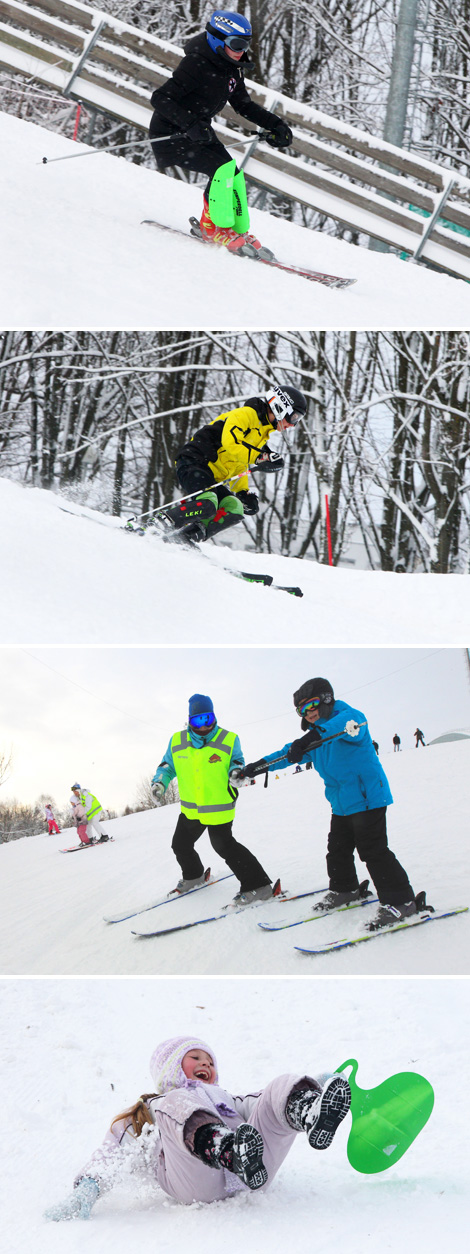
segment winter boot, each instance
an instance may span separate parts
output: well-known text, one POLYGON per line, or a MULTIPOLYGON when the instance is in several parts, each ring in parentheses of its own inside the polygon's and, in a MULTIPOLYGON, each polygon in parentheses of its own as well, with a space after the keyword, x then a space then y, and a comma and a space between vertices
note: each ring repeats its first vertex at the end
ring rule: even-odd
POLYGON ((98 841, 95 843, 104 843, 108 841, 109 841, 110 837, 106 834, 102 834, 98 841))
POLYGON ((351 1102, 351 1090, 347 1081, 343 1076, 333 1075, 320 1090, 319 1085, 315 1089, 307 1088, 295 1090, 290 1094, 286 1106, 286 1116, 294 1128, 306 1131, 309 1143, 315 1149, 322 1150, 329 1147, 340 1123, 348 1112, 351 1102))
POLYGON ((175 894, 181 895, 190 891, 195 888, 203 885, 206 881, 206 874, 204 871, 201 875, 192 879, 185 879, 183 878, 179 880, 175 888, 167 895, 171 896, 175 894))
POLYGON ((342 892, 331 890, 319 901, 315 903, 315 910, 319 911, 323 910, 327 911, 368 897, 373 895, 368 889, 369 880, 365 880, 354 890, 342 892))
POLYGON ((239 1177, 249 1189, 256 1190, 265 1184, 268 1177, 262 1159, 264 1147, 262 1138, 259 1132, 249 1124, 244 1123, 234 1132, 215 1124, 206 1124, 197 1129, 194 1140, 194 1153, 208 1166, 218 1169, 224 1168, 239 1177))
POLYGON ((414 899, 399 906, 393 906, 386 904, 380 904, 376 914, 373 919, 366 924, 365 930, 372 932, 398 923, 402 920, 417 914, 417 901, 414 899))

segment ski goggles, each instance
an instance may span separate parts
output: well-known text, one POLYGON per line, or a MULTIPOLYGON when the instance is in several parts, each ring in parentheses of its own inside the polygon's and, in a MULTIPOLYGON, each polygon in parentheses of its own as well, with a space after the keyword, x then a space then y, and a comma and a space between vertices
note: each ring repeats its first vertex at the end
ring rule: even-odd
POLYGON ((229 35, 224 38, 224 44, 234 51, 246 51, 249 47, 252 37, 235 35, 229 35))
POLYGON ((296 707, 296 710, 299 716, 303 717, 308 711, 316 710, 323 704, 332 704, 332 699, 331 694, 324 694, 305 701, 296 707))
POLYGON ((195 729, 206 728, 210 727, 216 722, 214 713, 210 712, 206 712, 191 716, 189 719, 189 726, 195 729))
POLYGON ((298 423, 302 415, 294 411, 290 414, 286 415, 285 421, 291 426, 295 427, 298 423))

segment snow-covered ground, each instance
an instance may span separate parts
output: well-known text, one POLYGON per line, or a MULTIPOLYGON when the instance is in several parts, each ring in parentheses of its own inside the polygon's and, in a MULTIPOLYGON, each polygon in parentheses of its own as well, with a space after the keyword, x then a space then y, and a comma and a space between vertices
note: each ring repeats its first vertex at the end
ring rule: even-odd
POLYGON ((329 645, 466 645, 470 618, 470 579, 465 575, 408 575, 332 568, 306 560, 251 553, 209 543, 199 553, 171 546, 151 535, 143 537, 126 533, 120 520, 86 508, 82 517, 80 507, 57 495, 2 479, 0 483, 0 534, 9 538, 2 555, 2 597, 0 607, 0 644, 211 644, 329 645), (236 580, 224 568, 270 574, 278 585, 302 587, 303 598, 236 580), (75 595, 77 571, 83 583, 84 597, 75 595))
POLYGON ((251 227, 282 261, 359 279, 355 286, 345 291, 330 290, 296 277, 228 256, 223 250, 211 251, 194 242, 141 226, 142 219, 153 218, 186 232, 190 215, 201 216, 202 186, 185 184, 112 155, 101 154, 54 164, 52 159, 93 150, 7 114, 0 114, 0 135, 2 150, 2 285, 0 295, 0 322, 9 327, 197 327, 212 326, 407 327, 466 327, 470 320, 470 286, 466 282, 328 237, 254 210, 251 227))
POLYGON ((469 1006, 466 981, 406 981, 220 980, 118 981, 3 981, 1 1045, 5 1133, 2 1172, 2 1247, 6 1254, 113 1254, 171 1252, 240 1254, 240 1249, 276 1254, 288 1249, 326 1254, 386 1254, 397 1249, 434 1254, 464 1250, 468 1225, 468 1058, 469 1006), (130 1176, 97 1204, 88 1223, 51 1224, 42 1220, 43 1209, 70 1194, 73 1178, 102 1138, 115 1115, 151 1088, 148 1060, 158 1040, 192 1032, 208 1042, 216 1052, 222 1084, 235 1093, 257 1090, 277 1073, 335 1068, 351 1057, 359 1059, 358 1085, 369 1089, 398 1071, 417 1071, 435 1087, 435 1107, 428 1123, 397 1166, 378 1176, 359 1175, 345 1157, 350 1120, 348 1116, 326 1154, 312 1151, 301 1134, 268 1192, 208 1205, 181 1206, 130 1176))
MULTIPOLYGON (((119 924, 105 924, 103 917, 154 900, 174 886, 180 871, 169 846, 180 807, 172 805, 107 822, 106 829, 115 842, 64 856, 59 850, 77 842, 75 830, 21 839, 1 846, 1 969, 4 974, 150 975, 335 975, 470 974, 470 914, 464 914, 421 926, 416 931, 385 936, 360 946, 316 958, 299 954, 294 947, 359 934, 376 907, 372 906, 269 934, 257 927, 258 921, 302 918, 310 902, 273 903, 164 938, 136 938, 131 933, 135 925, 168 927, 213 914, 234 895, 238 882, 232 878, 119 924)), ((416 893, 425 888, 428 900, 437 910, 470 905, 470 873, 466 840, 470 794, 470 741, 459 741, 388 756, 386 767, 395 801, 388 811, 389 844, 406 868, 416 893)), ((322 782, 314 770, 295 775, 291 767, 265 788, 261 781, 240 791, 234 834, 251 848, 272 877, 292 892, 326 887, 325 855, 330 809, 324 798, 322 782)), ((200 840, 200 854, 215 873, 224 874, 228 868, 212 850, 206 833, 200 840)), ((359 864, 361 879, 368 872, 359 864)))

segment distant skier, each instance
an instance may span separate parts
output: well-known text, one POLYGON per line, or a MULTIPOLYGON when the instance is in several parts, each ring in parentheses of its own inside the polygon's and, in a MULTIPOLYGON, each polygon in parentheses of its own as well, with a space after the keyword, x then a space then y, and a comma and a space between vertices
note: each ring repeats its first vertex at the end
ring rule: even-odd
POLYGON ((298 762, 295 768, 294 774, 299 773, 303 773, 302 770, 302 768, 298 762))
POLYGON ((393 740, 394 752, 398 752, 400 751, 401 743, 401 739, 397 733, 395 733, 393 737, 393 740))
POLYGON ((159 170, 174 166, 197 171, 208 176, 200 222, 201 236, 209 242, 227 247, 229 251, 270 258, 274 255, 249 232, 250 223, 244 175, 216 135, 211 125, 212 118, 221 112, 228 101, 236 112, 265 130, 267 143, 275 148, 284 149, 292 143, 292 132, 285 122, 251 100, 244 83, 244 72, 253 68, 248 56, 252 33, 250 21, 235 12, 215 10, 203 33, 192 37, 185 46, 185 56, 168 80, 154 91, 151 100, 154 111, 150 125, 150 139, 157 141, 170 133, 171 139, 151 144, 159 170))
POLYGON ((188 727, 174 734, 152 780, 152 790, 156 798, 162 797, 169 783, 176 775, 181 799, 181 811, 172 841, 172 848, 181 868, 182 876, 174 890, 183 893, 204 883, 204 866, 194 846, 206 828, 212 846, 240 881, 240 889, 233 901, 237 906, 272 897, 271 881, 261 865, 250 851, 233 838, 232 829, 238 792, 237 785, 244 762, 238 735, 218 726, 211 697, 195 693, 190 699, 188 727))
POLYGON ((386 826, 386 808, 393 800, 385 774, 374 750, 367 726, 358 726, 365 721, 365 715, 341 700, 336 700, 329 680, 319 677, 306 681, 294 694, 294 706, 302 721, 301 728, 308 733, 275 753, 245 767, 244 774, 250 776, 276 768, 269 763, 283 754, 287 763, 311 761, 325 782, 325 794, 332 807, 331 825, 328 839, 327 862, 330 890, 318 905, 326 909, 361 899, 354 858, 354 850, 366 865, 375 886, 380 905, 376 915, 366 927, 374 931, 417 912, 415 897, 406 872, 388 846, 386 826), (322 738, 337 734, 337 738, 322 746, 322 738))
POLYGON ((418 727, 415 731, 414 735, 416 739, 416 748, 418 748, 420 744, 426 747, 425 745, 424 734, 418 727))
POLYGON ((44 1212, 49 1221, 88 1220, 95 1202, 118 1182, 132 1155, 130 1178, 136 1180, 136 1196, 140 1179, 147 1183, 152 1178, 171 1199, 185 1204, 219 1202, 246 1190, 268 1189, 299 1134, 303 1133, 314 1150, 328 1149, 338 1128, 350 1108, 351 1092, 346 1076, 330 1072, 314 1075, 297 1072, 282 1074, 271 1080, 262 1091, 237 1097, 220 1087, 215 1054, 207 1043, 191 1036, 163 1040, 150 1059, 150 1071, 155 1092, 141 1097, 135 1104, 116 1116, 100 1148, 96 1150, 76 1178, 72 1195, 44 1212), (141 1134, 156 1129, 152 1139, 141 1134))
POLYGON ((177 451, 175 462, 178 483, 186 494, 201 492, 199 496, 185 499, 165 512, 176 528, 190 539, 203 541, 240 522, 244 515, 253 515, 259 511, 258 495, 249 489, 248 471, 266 473, 279 472, 285 466, 281 454, 264 448, 274 432, 292 429, 307 412, 307 400, 301 391, 289 385, 282 388, 274 385, 266 394, 249 399, 239 408, 222 414, 195 433, 191 440, 177 451), (216 485, 234 475, 233 487, 216 485))
POLYGON ((60 834, 60 829, 57 823, 53 813, 51 804, 48 802, 45 806, 45 811, 46 821, 48 825, 48 834, 50 835, 54 833, 60 834))
POLYGON ((83 829, 86 823, 85 834, 79 833, 80 839, 85 843, 89 843, 95 840, 103 843, 109 840, 109 836, 104 833, 99 817, 102 810, 101 802, 86 788, 82 788, 77 782, 72 788, 71 806, 74 812, 75 822, 78 818, 83 829))

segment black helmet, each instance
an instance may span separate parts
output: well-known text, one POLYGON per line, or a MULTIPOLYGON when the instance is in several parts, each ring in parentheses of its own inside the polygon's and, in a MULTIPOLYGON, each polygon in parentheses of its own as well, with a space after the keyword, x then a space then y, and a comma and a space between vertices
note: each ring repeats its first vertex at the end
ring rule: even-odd
POLYGON ((295 426, 301 417, 305 416, 307 409, 307 400, 301 391, 290 385, 283 388, 275 385, 266 393, 266 399, 274 417, 273 425, 277 427, 277 422, 285 418, 289 425, 295 426))
MULTIPOLYGON (((319 702, 317 707, 319 718, 323 720, 327 719, 331 716, 335 699, 332 686, 328 680, 320 677, 316 677, 307 681, 294 693, 293 698, 294 706, 299 714, 303 706, 309 702, 314 700, 319 702)), ((308 730, 310 725, 302 716, 301 730, 308 730)))

